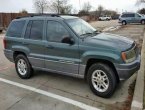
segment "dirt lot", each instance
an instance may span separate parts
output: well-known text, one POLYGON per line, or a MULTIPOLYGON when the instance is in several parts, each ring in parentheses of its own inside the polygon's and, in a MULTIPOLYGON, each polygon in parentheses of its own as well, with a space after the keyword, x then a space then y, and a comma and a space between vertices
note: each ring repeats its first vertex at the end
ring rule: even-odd
MULTIPOLYGON (((5 57, 3 53, 2 38, 3 37, 0 37, 0 78, 2 78, 21 84, 36 88, 45 91, 48 95, 48 93, 52 93, 63 97, 60 101, 56 98, 42 94, 38 93, 35 91, 31 91, 11 84, 5 83, 0 81, 0 110, 35 110, 68 110, 80 110, 84 108, 81 108, 77 105, 64 102, 65 98, 67 98, 71 100, 80 102, 90 107, 95 107, 96 110, 100 109, 109 110, 128 110, 130 106, 130 101, 132 98, 133 89, 135 80, 136 78, 136 74, 135 74, 129 79, 119 84, 115 93, 111 98, 107 99, 101 98, 97 96, 94 95, 90 90, 86 82, 83 80, 66 76, 56 74, 47 72, 39 71, 34 72, 34 77, 28 80, 23 80, 18 77, 15 70, 14 65, 15 64, 10 63, 5 57)), ((123 27, 116 31, 110 32, 113 33, 118 34, 132 38, 137 41, 139 45, 141 45, 143 32, 144 32, 144 26, 142 25, 128 25, 123 27)), ((108 26, 111 25, 111 22, 105 21, 108 22, 108 26)), ((1 36, 5 36, 4 35, 0 35, 1 36)), ((102 22, 104 21, 99 21, 102 22)), ((112 21, 115 22, 117 21, 112 21)), ((82 107, 84 106, 83 104, 82 107)))
POLYGON ((120 25, 118 22, 118 20, 111 20, 109 21, 96 21, 90 22, 91 25, 97 29, 101 30, 105 28, 112 27, 120 25))

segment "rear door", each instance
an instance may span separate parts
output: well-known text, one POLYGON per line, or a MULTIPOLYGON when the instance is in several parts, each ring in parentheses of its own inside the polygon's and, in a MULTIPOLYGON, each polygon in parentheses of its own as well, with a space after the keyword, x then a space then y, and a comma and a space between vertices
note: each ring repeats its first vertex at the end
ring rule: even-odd
POLYGON ((79 62, 79 54, 78 43, 76 39, 71 35, 69 31, 70 31, 64 23, 56 21, 47 21, 47 25, 46 32, 47 33, 46 37, 47 39, 46 48, 45 65, 47 69, 53 71, 60 72, 64 74, 78 74, 79 62), (62 39, 68 37, 74 41, 74 44, 72 44, 62 43, 62 39))
POLYGON ((24 37, 23 45, 25 49, 26 48, 28 51, 28 58, 31 63, 32 67, 43 68, 44 68, 44 61, 45 45, 43 38, 44 39, 43 35, 44 37, 44 20, 30 20, 27 25, 26 30, 24 37))
POLYGON ((135 14, 133 13, 129 13, 131 14, 127 14, 127 19, 128 23, 135 23, 135 14))

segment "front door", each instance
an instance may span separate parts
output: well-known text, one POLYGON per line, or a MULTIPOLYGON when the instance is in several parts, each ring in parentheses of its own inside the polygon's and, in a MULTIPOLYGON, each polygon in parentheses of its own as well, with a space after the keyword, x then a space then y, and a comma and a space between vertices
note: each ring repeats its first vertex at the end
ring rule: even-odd
POLYGON ((78 74, 79 62, 79 55, 78 44, 72 36, 69 31, 70 31, 65 24, 61 23, 57 21, 47 21, 46 36, 47 40, 46 45, 45 65, 46 69, 53 71, 60 72, 64 74, 78 74), (65 38, 68 38, 73 39, 71 40, 75 42, 73 44, 63 43, 62 44, 62 40, 65 38))
POLYGON ((141 18, 142 20, 141 15, 137 14, 136 14, 135 15, 135 22, 137 23, 141 23, 141 18))

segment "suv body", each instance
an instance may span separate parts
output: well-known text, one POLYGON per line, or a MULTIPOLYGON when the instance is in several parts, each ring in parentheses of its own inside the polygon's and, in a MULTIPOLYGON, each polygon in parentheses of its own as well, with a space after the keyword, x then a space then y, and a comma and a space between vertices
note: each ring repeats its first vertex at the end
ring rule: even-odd
POLYGON ((145 16, 138 13, 133 13, 125 12, 127 13, 122 13, 124 14, 120 15, 119 19, 119 23, 123 23, 121 24, 125 25, 129 23, 138 23, 145 24, 145 16))
POLYGON ((137 48, 135 42, 127 38, 121 36, 110 34, 97 32, 96 30, 87 23, 81 19, 77 17, 67 16, 38 16, 36 17, 28 17, 16 19, 12 21, 8 28, 6 35, 4 39, 4 54, 11 62, 15 62, 16 70, 19 76, 24 79, 29 78, 32 74, 34 69, 43 70, 81 78, 86 78, 89 83, 90 87, 95 94, 102 97, 110 97, 113 93, 117 84, 121 80, 129 79, 128 78, 139 69, 140 65, 140 56, 137 48))

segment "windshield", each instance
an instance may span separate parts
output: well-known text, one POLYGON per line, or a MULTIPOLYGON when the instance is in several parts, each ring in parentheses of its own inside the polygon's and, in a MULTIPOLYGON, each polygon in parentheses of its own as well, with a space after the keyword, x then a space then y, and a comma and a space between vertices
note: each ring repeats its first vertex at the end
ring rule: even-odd
POLYGON ((78 35, 83 36, 87 35, 88 34, 92 34, 97 31, 96 30, 95 28, 94 28, 85 21, 81 19, 78 18, 74 19, 70 19, 65 21, 70 25, 68 26, 72 26, 71 27, 78 35))

